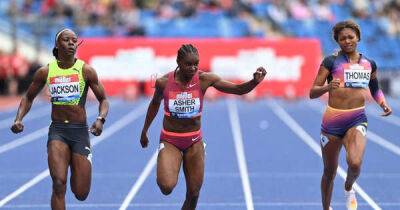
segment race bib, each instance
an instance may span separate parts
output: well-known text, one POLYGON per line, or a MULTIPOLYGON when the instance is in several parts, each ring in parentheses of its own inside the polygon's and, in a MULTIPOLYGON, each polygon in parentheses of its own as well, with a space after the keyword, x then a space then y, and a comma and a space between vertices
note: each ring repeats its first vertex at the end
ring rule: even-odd
POLYGON ((79 77, 77 73, 73 75, 51 77, 50 78, 49 86, 49 90, 51 97, 51 101, 53 102, 57 101, 58 102, 68 102, 79 98, 80 96, 80 92, 79 77))
POLYGON ((371 75, 371 69, 368 69, 361 65, 357 64, 352 64, 350 65, 345 65, 344 68, 344 83, 345 87, 356 88, 364 88, 368 87, 371 75))
POLYGON ((168 107, 172 117, 173 116, 180 118, 190 118, 195 116, 199 114, 200 110, 200 100, 198 91, 179 92, 175 92, 171 91, 169 94, 169 98, 168 107))

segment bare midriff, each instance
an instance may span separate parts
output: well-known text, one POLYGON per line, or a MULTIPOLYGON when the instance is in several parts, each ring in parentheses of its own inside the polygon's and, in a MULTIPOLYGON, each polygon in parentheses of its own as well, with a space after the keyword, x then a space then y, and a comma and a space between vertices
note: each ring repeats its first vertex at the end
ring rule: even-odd
POLYGON ((51 118, 53 122, 59 122, 78 123, 86 123, 86 111, 84 107, 77 105, 52 105, 52 111, 51 118))
POLYGON ((329 99, 328 103, 330 107, 338 109, 352 109, 361 107, 365 106, 366 89, 362 88, 347 88, 339 87, 341 88, 334 89, 329 92, 329 99))
POLYGON ((201 126, 201 116, 200 116, 193 118, 177 118, 169 116, 164 115, 163 124, 164 129, 167 131, 179 133, 191 132, 200 130, 201 126))

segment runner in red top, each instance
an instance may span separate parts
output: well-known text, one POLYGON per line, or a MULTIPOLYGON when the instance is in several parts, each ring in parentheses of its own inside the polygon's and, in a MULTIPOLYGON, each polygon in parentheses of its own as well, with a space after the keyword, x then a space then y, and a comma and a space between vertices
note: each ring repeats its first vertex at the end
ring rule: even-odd
POLYGON ((247 82, 240 84, 236 84, 223 80, 218 76, 210 72, 203 72, 198 70, 199 58, 197 49, 192 44, 182 45, 178 51, 177 60, 178 66, 175 71, 171 72, 156 80, 156 89, 152 100, 148 109, 140 141, 143 148, 147 147, 148 143, 147 131, 158 112, 161 102, 164 98, 164 110, 163 129, 161 133, 157 165, 157 182, 163 194, 167 195, 171 193, 177 183, 179 171, 182 163, 185 176, 187 189, 185 202, 182 207, 183 210, 191 210, 196 208, 197 202, 202 184, 204 175, 204 148, 202 140, 201 127, 201 116, 203 105, 203 97, 208 87, 212 86, 221 92, 240 95, 248 93, 256 87, 265 77, 266 71, 263 67, 259 67, 253 75, 253 79, 247 82))

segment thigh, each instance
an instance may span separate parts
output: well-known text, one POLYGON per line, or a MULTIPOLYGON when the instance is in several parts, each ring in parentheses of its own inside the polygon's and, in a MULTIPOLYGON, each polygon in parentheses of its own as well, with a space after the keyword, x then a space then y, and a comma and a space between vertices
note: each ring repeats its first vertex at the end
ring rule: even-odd
POLYGON ((364 126, 360 125, 359 126, 353 127, 348 130, 345 135, 343 139, 343 143, 346 150, 346 156, 348 160, 352 160, 357 162, 361 162, 365 149, 366 144, 366 140, 365 136, 366 132, 366 128, 364 126))
POLYGON ((320 142, 322 154, 323 161, 325 167, 335 167, 335 169, 338 165, 338 159, 342 145, 342 143, 343 143, 341 138, 336 136, 327 134, 322 132, 320 138, 320 142))
POLYGON ((182 154, 180 150, 173 145, 167 142, 163 141, 161 141, 158 155, 157 164, 157 179, 159 182, 166 183, 172 183, 170 182, 176 183, 178 178, 179 171, 181 166, 182 158, 182 154))
POLYGON ((203 141, 198 141, 185 151, 183 157, 183 167, 188 188, 191 189, 189 188, 200 190, 200 188, 203 182, 205 163, 205 153, 204 148, 203 141))
POLYGON ((71 152, 69 147, 67 144, 60 140, 52 140, 48 142, 47 151, 48 149, 48 162, 50 173, 51 176, 53 180, 56 179, 66 182, 68 170, 68 167, 70 163, 71 157, 71 152))
POLYGON ((86 156, 77 153, 73 153, 72 155, 71 168, 71 188, 76 189, 80 189, 85 191, 89 191, 91 182, 91 173, 92 175, 91 163, 87 158, 86 156))

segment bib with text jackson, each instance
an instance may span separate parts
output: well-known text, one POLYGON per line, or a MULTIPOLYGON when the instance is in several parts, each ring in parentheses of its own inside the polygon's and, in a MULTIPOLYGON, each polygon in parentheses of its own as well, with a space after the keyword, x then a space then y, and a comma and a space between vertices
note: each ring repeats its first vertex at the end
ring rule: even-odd
POLYGON ((180 118, 190 118, 198 116, 200 111, 200 102, 199 91, 195 90, 195 91, 180 92, 172 91, 169 92, 169 97, 168 106, 171 116, 172 116, 180 118))
POLYGON ((69 102, 79 98, 80 96, 80 91, 79 78, 78 74, 74 74, 70 75, 58 76, 50 77, 49 85, 49 89, 51 97, 51 101, 54 102, 69 102))

